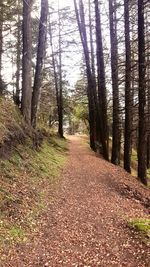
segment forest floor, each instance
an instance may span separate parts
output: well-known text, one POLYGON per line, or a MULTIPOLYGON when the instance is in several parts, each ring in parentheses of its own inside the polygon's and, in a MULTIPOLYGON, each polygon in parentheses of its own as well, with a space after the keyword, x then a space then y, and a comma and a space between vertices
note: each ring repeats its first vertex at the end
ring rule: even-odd
POLYGON ((67 162, 61 173, 58 185, 54 188, 45 184, 43 186, 47 207, 38 217, 36 221, 36 226, 26 242, 15 244, 12 250, 5 249, 3 253, 4 264, 0 265, 4 267, 10 266, 11 267, 47 267, 59 266, 70 267, 77 266, 92 267, 110 267, 115 266, 120 267, 124 266, 129 267, 146 267, 150 266, 150 257, 148 240, 135 229, 129 225, 129 220, 137 218, 149 218, 149 190, 144 187, 133 177, 124 172, 120 167, 116 167, 95 155, 87 146, 81 137, 69 137, 69 150, 67 158, 67 162))

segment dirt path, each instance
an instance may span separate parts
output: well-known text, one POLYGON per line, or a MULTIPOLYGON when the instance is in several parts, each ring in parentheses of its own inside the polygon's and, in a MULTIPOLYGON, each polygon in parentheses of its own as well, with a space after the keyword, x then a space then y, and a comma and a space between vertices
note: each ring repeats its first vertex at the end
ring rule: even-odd
POLYGON ((16 267, 30 266, 35 267, 39 266, 44 267, 62 266, 69 267, 73 266, 96 267, 109 267, 113 266, 120 267, 124 266, 133 267, 141 267, 148 266, 148 247, 138 236, 135 231, 131 231, 127 225, 127 219, 135 217, 143 217, 148 216, 148 211, 140 199, 132 199, 133 193, 124 183, 124 181, 132 187, 133 182, 135 190, 140 190, 145 197, 148 195, 148 191, 134 181, 130 183, 131 178, 118 168, 95 156, 82 142, 79 137, 72 137, 70 140, 70 149, 68 162, 62 174, 61 183, 55 193, 46 213, 38 220, 39 230, 34 236, 32 241, 21 247, 16 248, 14 252, 15 257, 11 255, 12 259, 7 266, 16 267), (14 257, 16 261, 13 263, 14 257))

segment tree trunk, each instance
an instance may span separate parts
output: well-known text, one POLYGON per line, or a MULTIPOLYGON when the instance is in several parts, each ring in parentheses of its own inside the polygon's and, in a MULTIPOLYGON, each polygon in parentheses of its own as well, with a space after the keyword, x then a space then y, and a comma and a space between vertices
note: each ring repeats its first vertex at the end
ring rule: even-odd
POLYGON ((93 36, 93 28, 92 21, 91 6, 91 0, 89 0, 89 22, 90 38, 90 48, 91 52, 90 50, 91 54, 90 52, 91 56, 91 66, 92 72, 95 82, 96 85, 95 69, 95 58, 94 51, 93 36))
POLYGON ((3 46, 3 0, 1 0, 0 7, 0 97, 3 93, 3 88, 2 73, 2 62, 3 46))
POLYGON ((43 62, 45 53, 46 39, 46 27, 47 23, 48 7, 48 0, 41 0, 41 12, 39 28, 38 47, 37 55, 36 68, 34 82, 32 98, 32 103, 31 122, 33 127, 36 128, 37 122, 37 117, 38 107, 39 103, 41 86, 42 76, 43 62))
POLYGON ((147 73, 148 74, 147 77, 148 82, 147 80, 148 97, 148 117, 147 132, 148 130, 147 135, 147 167, 149 170, 150 166, 150 61, 149 61, 150 59, 148 54, 148 58, 147 73))
POLYGON ((112 79, 113 99, 113 118, 112 137, 112 155, 111 162, 114 164, 119 164, 120 158, 120 128, 119 109, 119 95, 118 76, 118 47, 117 40, 116 13, 116 7, 114 3, 114 0, 109 0, 109 14, 110 30, 111 50, 111 65, 112 79))
POLYGON ((98 102, 97 89, 96 75, 95 60, 94 42, 93 39, 93 30, 92 15, 91 0, 89 0, 89 23, 90 39, 90 44, 91 64, 91 68, 93 79, 93 81, 95 89, 95 97, 96 101, 95 102, 97 107, 95 109, 95 115, 96 133, 96 141, 99 145, 101 144, 101 140, 100 125, 100 106, 98 102))
POLYGON ((129 0, 124 0, 124 8, 125 28, 125 48, 126 52, 125 73, 125 123, 124 142, 124 168, 127 172, 131 173, 131 153, 132 129, 132 114, 131 105, 132 101, 131 88, 131 52, 130 37, 130 33, 129 14, 129 0))
POLYGON ((146 113, 145 115, 146 107, 146 84, 145 75, 146 71, 145 60, 145 38, 144 34, 145 30, 144 23, 144 0, 138 0, 138 49, 139 77, 139 119, 138 146, 138 176, 142 183, 146 185, 147 185, 146 172, 146 137, 147 139, 146 132, 146 113))
POLYGON ((89 51, 88 47, 86 30, 85 25, 84 9, 82 0, 81 2, 80 0, 80 16, 78 10, 76 0, 74 0, 75 11, 78 25, 79 30, 82 44, 83 48, 86 66, 87 82, 88 82, 87 91, 88 100, 89 114, 89 119, 90 139, 90 146, 92 150, 96 151, 96 143, 95 145, 96 137, 96 110, 96 97, 95 86, 92 74, 90 63, 89 51))
POLYGON ((147 113, 148 120, 147 118, 148 123, 147 124, 147 169, 149 169, 150 167, 150 51, 150 40, 149 23, 149 10, 147 6, 146 12, 146 16, 145 21, 146 19, 146 29, 145 27, 146 33, 146 70, 147 90, 147 112, 148 114, 147 113))
POLYGON ((101 118, 100 122, 101 126, 101 139, 104 157, 107 161, 109 157, 108 154, 108 150, 107 146, 108 134, 107 115, 107 100, 106 93, 105 74, 104 58, 103 51, 102 35, 101 28, 101 19, 100 15, 99 4, 98 0, 95 0, 95 6, 96 26, 96 35, 97 55, 97 60, 98 80, 98 92, 100 107, 100 112, 101 118))
POLYGON ((23 50, 22 69, 22 91, 21 110, 23 115, 26 122, 30 124, 31 122, 31 110, 32 90, 32 25, 31 21, 32 1, 34 0, 24 0, 23 3, 23 50))
POLYGON ((63 83, 62 78, 62 55, 61 38, 61 24, 60 11, 58 6, 59 25, 59 93, 58 97, 59 101, 59 107, 58 118, 59 124, 58 129, 58 133, 61 138, 63 138, 63 86, 62 81, 63 83))
MULTIPOLYGON (((16 69, 17 67, 16 74, 16 89, 14 99, 15 104, 19 107, 20 107, 20 76, 21 60, 21 21, 19 13, 19 9, 18 12, 18 23, 17 28, 18 26, 17 31, 17 56, 16 69)), ((19 1, 18 4, 19 6, 19 1)))
MULTIPOLYGON (((56 62, 54 53, 53 42, 52 28, 51 26, 50 17, 49 19, 49 31, 50 39, 50 43, 52 54, 52 64, 53 66, 54 80, 55 85, 56 97, 57 108, 58 120, 59 123, 59 113, 60 115, 59 108, 60 110, 59 103, 59 92, 58 77, 56 67, 56 62)), ((58 126, 58 133, 59 131, 59 124, 58 126)))

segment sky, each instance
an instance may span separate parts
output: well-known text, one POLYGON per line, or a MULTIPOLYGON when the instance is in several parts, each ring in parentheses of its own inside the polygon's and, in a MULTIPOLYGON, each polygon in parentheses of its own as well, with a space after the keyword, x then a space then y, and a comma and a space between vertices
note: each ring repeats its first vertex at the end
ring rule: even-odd
MULTIPOLYGON (((63 60, 63 68, 66 78, 72 88, 75 84, 79 77, 80 73, 80 63, 82 58, 82 54, 78 54, 80 48, 74 45, 70 45, 65 49, 65 53, 62 54, 63 60)), ((13 60, 9 58, 9 54, 5 53, 3 68, 4 79, 8 84, 12 82, 13 73, 16 71, 11 62, 13 60)), ((59 4, 60 8, 64 8, 68 6, 73 10, 74 10, 73 0, 59 0, 59 4)), ((49 0, 50 7, 52 4, 56 9, 57 11, 58 3, 58 2, 53 0, 49 0)), ((13 35, 10 33, 6 38, 5 40, 12 42, 13 42, 13 35)), ((33 17, 38 19, 40 16, 39 11, 39 13, 35 11, 32 15, 33 17)), ((70 31, 70 26, 65 26, 63 31, 70 31)), ((58 43, 58 38, 54 38, 54 42, 58 43)), ((78 32, 75 38, 79 39, 79 35, 78 32)), ((37 0, 37 3, 40 7, 40 0, 37 0)), ((66 36, 64 36, 64 39, 66 39, 66 36)), ((10 85, 9 87, 11 89, 12 89, 10 85)), ((69 37, 72 38, 72 37, 73 36, 69 37)), ((63 42, 63 37, 62 40, 63 42)))
MULTIPOLYGON (((80 38, 77 25, 75 22, 74 26, 69 20, 68 23, 66 22, 62 30, 62 42, 71 41, 73 37, 74 39, 78 44, 69 44, 69 46, 65 47, 63 52, 62 55, 63 68, 62 68, 65 74, 67 80, 71 87, 75 87, 74 86, 76 82, 80 77, 80 71, 81 65, 84 63, 82 62, 83 56, 83 50, 81 44, 80 38), (67 34, 72 30, 76 29, 74 30, 77 30, 69 35, 67 34), (66 33, 66 36, 63 35, 66 33)), ((12 81, 12 73, 15 73, 15 68, 14 70, 12 66, 11 59, 7 56, 5 54, 4 73, 4 77, 6 82, 9 83, 12 81)), ((59 3, 60 8, 70 7, 70 13, 74 14, 74 5, 73 0, 59 0, 59 3)), ((104 34, 102 35, 105 37, 107 45, 108 45, 109 41, 109 39, 107 39, 108 33, 108 25, 105 25, 103 29, 104 34)), ((54 7, 57 11, 58 5, 58 1, 50 0, 49 1, 49 5, 54 7)), ((32 16, 38 20, 40 16, 40 12, 34 11, 32 15, 32 16)), ((58 39, 57 35, 55 39, 54 37, 54 45, 58 46, 57 45, 58 43, 58 39)), ((6 38, 9 38, 12 43, 13 41, 13 37, 11 34, 6 38)), ((36 0, 36 2, 40 7, 40 0, 36 0)), ((53 20, 57 19, 57 15, 54 15, 53 20)), ((106 15, 102 19, 104 20, 102 21, 107 20, 106 15)), ((107 2, 104 0, 104 4, 105 3, 107 2)), ((110 72, 110 69, 107 71, 110 72)), ((87 0, 85 0, 86 3, 87 0)))
MULTIPOLYGON (((73 87, 80 76, 80 67, 82 59, 82 47, 79 48, 79 45, 70 45, 65 49, 65 53, 61 56, 63 56, 63 67, 66 74, 66 78, 69 82, 71 86, 72 87, 73 87), (79 52, 80 49, 80 54, 79 52)), ((74 5, 73 0, 59 0, 59 7, 61 8, 70 7, 71 11, 74 12, 74 5)), ((77 39, 79 44, 80 40, 80 37, 78 32, 75 33, 74 33, 69 37, 67 38, 68 40, 74 38, 76 41, 77 39)), ((69 23, 67 27, 64 27, 64 31, 68 32, 75 28, 74 27, 74 26, 77 27, 77 25, 74 25, 72 29, 72 27, 71 23, 69 26, 69 23)), ((49 4, 55 6, 57 10, 58 5, 58 1, 50 0, 49 0, 49 4)), ((66 39, 66 35, 64 38, 65 39, 66 39)), ((62 40, 63 42, 63 37, 62 36, 62 40)))

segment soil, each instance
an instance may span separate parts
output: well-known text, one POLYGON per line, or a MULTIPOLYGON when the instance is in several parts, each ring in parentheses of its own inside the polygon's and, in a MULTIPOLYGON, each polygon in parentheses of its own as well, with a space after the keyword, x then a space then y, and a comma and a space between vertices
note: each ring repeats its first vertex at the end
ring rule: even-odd
POLYGON ((141 183, 118 167, 112 165, 96 155, 90 150, 80 137, 70 137, 69 152, 67 163, 62 171, 59 185, 54 189, 47 187, 44 188, 48 208, 39 217, 37 221, 38 226, 27 242, 23 244, 14 245, 14 248, 5 252, 6 259, 5 264, 0 266, 5 267, 9 266, 12 267, 47 267, 83 267, 110 267, 114 266, 119 267, 146 267, 150 266, 150 256, 148 244, 138 232, 127 225, 130 218, 148 218, 149 214, 149 189, 145 188, 141 183))

